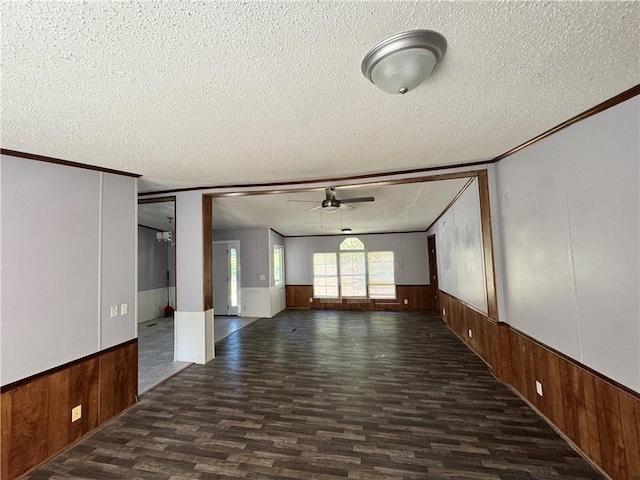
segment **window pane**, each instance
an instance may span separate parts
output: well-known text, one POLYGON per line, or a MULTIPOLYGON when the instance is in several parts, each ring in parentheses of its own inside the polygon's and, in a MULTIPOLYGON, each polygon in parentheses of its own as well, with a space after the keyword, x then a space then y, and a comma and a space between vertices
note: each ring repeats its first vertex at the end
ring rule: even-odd
POLYGON ((369 290, 370 298, 383 299, 395 299, 396 297, 395 286, 374 286, 370 285, 369 290))
POLYGON ((385 251, 383 252, 369 252, 367 256, 368 266, 368 271, 369 293, 370 298, 396 298, 395 286, 394 265, 394 253, 391 251, 385 251))
POLYGON ((337 271, 337 255, 334 253, 314 253, 313 258, 314 275, 313 294, 315 298, 339 298, 337 271))
POLYGON ((238 293, 237 288, 238 284, 237 271, 237 248, 229 248, 230 268, 230 307, 238 307, 238 293))
POLYGON ((353 237, 351 237, 346 239, 342 242, 340 246, 340 250, 364 250, 364 246, 363 242, 359 240, 360 239, 353 237))
POLYGON ((280 286, 284 285, 284 246, 275 245, 273 248, 273 281, 275 286, 280 286))
POLYGON ((340 252, 340 278, 341 294, 343 298, 354 297, 367 297, 366 280, 366 273, 365 252, 340 252))

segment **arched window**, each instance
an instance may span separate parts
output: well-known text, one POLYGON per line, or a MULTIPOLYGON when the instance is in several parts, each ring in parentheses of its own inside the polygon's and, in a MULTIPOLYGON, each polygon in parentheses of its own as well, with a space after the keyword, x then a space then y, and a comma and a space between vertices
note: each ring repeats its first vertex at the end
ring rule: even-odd
POLYGON ((340 246, 339 262, 340 272, 340 289, 342 297, 347 298, 367 298, 366 256, 364 249, 364 244, 360 239, 353 237, 345 239, 340 246))
POLYGON ((365 248, 364 243, 356 237, 349 237, 342 242, 340 246, 340 250, 364 250, 365 248))

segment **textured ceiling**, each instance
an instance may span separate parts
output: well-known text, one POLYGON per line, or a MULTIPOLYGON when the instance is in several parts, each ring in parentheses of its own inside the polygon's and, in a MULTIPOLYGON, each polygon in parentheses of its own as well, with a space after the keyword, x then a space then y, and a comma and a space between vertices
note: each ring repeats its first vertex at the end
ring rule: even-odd
POLYGON ((640 2, 255 2, 2 2, 2 147, 141 174, 140 191, 207 185, 226 185, 318 179, 454 164, 492 158, 588 108, 640 83, 640 2), (385 37, 416 27, 440 31, 448 40, 448 51, 428 82, 404 96, 385 95, 362 76, 359 65, 365 53, 385 37))
POLYGON ((336 198, 341 199, 374 196, 375 202, 359 203, 353 204, 354 209, 343 206, 335 213, 325 213, 320 209, 308 212, 326 198, 324 191, 318 190, 301 193, 244 196, 238 197, 222 197, 214 199, 214 229, 226 229, 245 228, 249 226, 267 226, 286 236, 340 234, 342 228, 351 228, 354 234, 391 232, 424 231, 445 208, 464 186, 469 179, 462 179, 380 186, 372 186, 344 189, 336 188, 336 198))
MULTIPOLYGON (((446 207, 452 198, 456 196, 467 182, 467 178, 460 179, 374 186, 336 188, 336 198, 341 199, 374 196, 375 202, 354 204, 355 210, 345 206, 330 215, 319 210, 308 212, 326 197, 322 189, 297 193, 220 197, 214 198, 214 230, 239 229, 262 227, 270 227, 285 236, 316 235, 329 235, 340 234, 342 228, 351 228, 354 234, 393 232, 424 231, 446 207)), ((142 203, 138 209, 138 224, 161 230, 173 229, 176 223, 169 224, 168 217, 175 219, 174 202, 142 203)))

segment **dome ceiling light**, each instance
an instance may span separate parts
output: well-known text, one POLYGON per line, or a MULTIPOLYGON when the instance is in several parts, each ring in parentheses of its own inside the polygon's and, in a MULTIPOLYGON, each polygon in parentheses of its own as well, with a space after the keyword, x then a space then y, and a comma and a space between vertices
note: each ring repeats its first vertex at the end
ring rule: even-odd
POLYGON ((436 64, 442 59, 447 47, 446 39, 439 33, 429 30, 411 30, 393 36, 383 41, 370 50, 364 57, 361 67, 364 76, 385 92, 393 94, 405 94, 420 85, 431 73, 436 64))

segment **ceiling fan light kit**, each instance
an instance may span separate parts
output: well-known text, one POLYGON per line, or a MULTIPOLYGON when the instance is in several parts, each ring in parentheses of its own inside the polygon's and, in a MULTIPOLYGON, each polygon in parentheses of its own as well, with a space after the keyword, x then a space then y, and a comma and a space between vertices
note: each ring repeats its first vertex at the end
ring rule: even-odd
POLYGON ((447 47, 446 39, 440 33, 429 30, 413 30, 397 34, 381 42, 370 50, 365 56, 362 62, 361 69, 364 76, 383 91, 393 94, 404 94, 414 89, 426 80, 435 66, 443 57, 447 47))
MULTIPOLYGON (((350 209, 355 209, 356 207, 350 204, 354 203, 375 202, 375 197, 366 197, 348 198, 340 199, 336 198, 336 193, 335 188, 330 187, 325 189, 325 199, 321 201, 319 205, 309 209, 306 211, 314 211, 320 209, 327 213, 334 213, 342 207, 346 207, 350 209)), ((312 200, 288 200, 294 202, 316 202, 312 200)))

